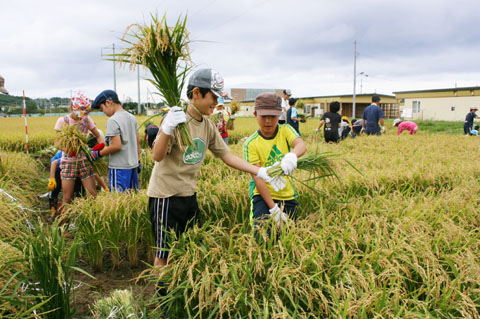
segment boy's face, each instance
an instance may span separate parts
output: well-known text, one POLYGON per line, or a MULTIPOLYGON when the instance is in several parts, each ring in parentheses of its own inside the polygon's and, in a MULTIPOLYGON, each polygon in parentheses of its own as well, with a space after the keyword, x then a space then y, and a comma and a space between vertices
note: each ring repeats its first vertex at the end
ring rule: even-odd
POLYGON ((217 104, 218 103, 217 98, 211 91, 208 91, 203 97, 202 95, 199 89, 200 88, 194 88, 193 92, 192 103, 203 115, 209 115, 214 111, 217 104))
POLYGON ((277 127, 279 119, 279 116, 266 115, 264 116, 258 115, 257 112, 253 112, 257 120, 261 132, 263 136, 269 137, 273 136, 277 127))
POLYGON ((114 106, 112 101, 110 100, 108 100, 103 103, 100 104, 100 108, 104 114, 110 117, 114 114, 114 106))

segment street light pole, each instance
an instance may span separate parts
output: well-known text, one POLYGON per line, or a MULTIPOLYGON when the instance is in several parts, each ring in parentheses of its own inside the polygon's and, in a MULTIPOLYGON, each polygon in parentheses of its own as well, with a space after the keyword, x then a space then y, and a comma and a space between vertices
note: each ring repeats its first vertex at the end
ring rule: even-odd
POLYGON ((352 118, 355 118, 356 110, 356 105, 355 101, 356 97, 356 59, 357 55, 356 48, 356 39, 354 42, 354 66, 353 73, 354 77, 353 84, 353 93, 352 112, 352 118))

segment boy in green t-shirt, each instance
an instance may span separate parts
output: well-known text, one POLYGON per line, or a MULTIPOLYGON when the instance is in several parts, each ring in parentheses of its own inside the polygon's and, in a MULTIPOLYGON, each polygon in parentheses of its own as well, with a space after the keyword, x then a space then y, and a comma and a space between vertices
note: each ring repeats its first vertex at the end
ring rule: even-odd
POLYGON ((261 167, 267 167, 272 165, 277 162, 281 162, 281 167, 289 181, 282 190, 275 190, 263 180, 252 174, 253 179, 250 189, 252 200, 251 218, 255 220, 261 220, 272 216, 279 227, 282 221, 286 221, 287 217, 296 220, 297 216, 297 212, 296 208, 298 204, 296 200, 297 194, 291 177, 289 177, 297 167, 297 158, 306 152, 306 147, 298 132, 289 125, 283 124, 278 125, 279 117, 282 113, 281 98, 277 95, 273 93, 262 93, 256 97, 254 114, 259 125, 260 129, 248 138, 244 144, 243 148, 244 158, 254 165, 261 167), (283 212, 280 207, 283 206, 283 212))

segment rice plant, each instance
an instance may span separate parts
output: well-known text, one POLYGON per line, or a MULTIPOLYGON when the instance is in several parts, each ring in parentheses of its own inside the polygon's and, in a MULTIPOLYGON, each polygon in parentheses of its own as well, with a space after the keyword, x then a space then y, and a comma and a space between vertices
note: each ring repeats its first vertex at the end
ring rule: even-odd
POLYGON ((132 268, 139 265, 138 251, 142 242, 148 247, 152 247, 153 241, 147 206, 147 198, 144 192, 135 193, 131 192, 120 193, 116 192, 102 192, 95 198, 78 199, 66 208, 65 216, 77 225, 75 232, 76 236, 80 238, 83 243, 82 250, 95 270, 103 271, 103 259, 107 249, 111 254, 114 268, 119 266, 123 258, 120 253, 123 247, 127 250, 128 259, 132 268))
POLYGON ((68 244, 62 234, 65 230, 64 227, 59 227, 57 222, 51 228, 40 223, 36 230, 27 235, 26 245, 24 253, 28 263, 28 268, 30 281, 28 284, 28 292, 37 296, 39 302, 43 303, 41 308, 44 313, 45 318, 72 318, 74 311, 74 305, 71 304, 71 295, 74 282, 74 272, 77 271, 85 272, 75 266, 80 244, 76 240, 68 244))
MULTIPOLYGON (((142 25, 140 24, 134 24, 129 26, 121 40, 129 46, 119 54, 111 55, 121 63, 128 64, 133 68, 138 64, 142 65, 149 69, 153 79, 148 79, 154 86, 165 100, 167 105, 172 106, 181 106, 181 94, 191 63, 188 32, 186 26, 186 15, 183 21, 180 16, 175 25, 170 27, 167 23, 165 14, 161 20, 158 16, 151 14, 151 23, 142 25)), ((192 139, 185 123, 181 123, 176 131, 180 145, 187 146, 193 146, 192 139)))

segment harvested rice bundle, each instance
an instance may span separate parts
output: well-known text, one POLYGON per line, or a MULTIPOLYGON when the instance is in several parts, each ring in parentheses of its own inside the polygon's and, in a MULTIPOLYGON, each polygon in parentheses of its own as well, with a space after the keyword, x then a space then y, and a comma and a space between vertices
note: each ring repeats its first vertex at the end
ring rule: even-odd
POLYGON ((128 318, 132 319, 139 318, 143 318, 144 315, 140 308, 139 304, 136 303, 135 299, 131 290, 115 290, 110 297, 103 298, 96 301, 92 310, 94 318, 98 319, 117 318, 128 318))
POLYGON ((94 162, 91 157, 91 153, 90 149, 87 144, 87 135, 83 134, 80 130, 78 125, 67 125, 62 128, 57 134, 57 138, 55 144, 56 147, 71 156, 77 157, 78 159, 82 159, 82 153, 90 162, 94 170, 99 176, 103 176, 107 175, 108 171, 108 165, 104 159, 100 159, 94 162))
MULTIPOLYGON (((157 16, 151 15, 152 21, 148 24, 143 25, 135 24, 129 26, 121 40, 130 46, 118 54, 110 55, 117 59, 122 64, 130 64, 133 70, 137 64, 142 65, 149 69, 154 79, 148 79, 157 89, 166 101, 167 105, 172 106, 182 106, 181 100, 180 100, 186 77, 191 67, 191 63, 188 32, 186 28, 186 17, 182 20, 180 16, 174 27, 167 26, 166 15, 160 21, 157 16)), ((189 130, 184 122, 177 127, 175 136, 179 143, 180 147, 193 146, 193 142, 189 130)))
MULTIPOLYGON (((297 181, 314 192, 318 193, 319 191, 315 186, 315 182, 323 178, 330 177, 334 177, 338 179, 338 176, 334 170, 331 158, 338 156, 331 153, 326 152, 322 153, 316 152, 302 157, 298 159, 297 164, 297 170, 306 171, 310 176, 305 180, 301 180, 293 176, 290 177, 297 181)), ((283 176, 285 175, 280 165, 268 168, 268 174, 272 177, 283 176)), ((352 164, 347 161, 345 161, 355 169, 352 164)))

